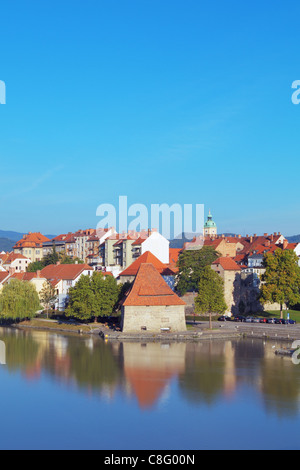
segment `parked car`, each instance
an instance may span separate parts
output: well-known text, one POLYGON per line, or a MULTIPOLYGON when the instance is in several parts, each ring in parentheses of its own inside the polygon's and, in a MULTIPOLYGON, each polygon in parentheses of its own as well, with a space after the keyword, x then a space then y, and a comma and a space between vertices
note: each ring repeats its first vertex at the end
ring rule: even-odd
POLYGON ((267 323, 267 319, 265 318, 260 318, 260 323, 267 323))
POLYGON ((274 321, 275 324, 281 324, 282 323, 281 319, 277 318, 275 318, 274 321))
POLYGON ((251 322, 256 323, 260 323, 260 319, 258 318, 253 318, 253 321, 251 322))
POLYGON ((233 320, 233 321, 238 322, 245 322, 246 318, 247 317, 241 316, 235 316, 233 320))
POLYGON ((231 321, 231 318, 228 316, 224 315, 220 317, 219 316, 218 321, 222 322, 231 321))
POLYGON ((253 321, 253 317, 247 317, 245 321, 248 323, 252 323, 253 321))
POLYGON ((290 319, 289 318, 288 323, 293 325, 297 323, 295 322, 297 321, 290 319))
POLYGON ((275 323, 275 319, 273 318, 268 318, 267 320, 267 324, 274 324, 275 323))

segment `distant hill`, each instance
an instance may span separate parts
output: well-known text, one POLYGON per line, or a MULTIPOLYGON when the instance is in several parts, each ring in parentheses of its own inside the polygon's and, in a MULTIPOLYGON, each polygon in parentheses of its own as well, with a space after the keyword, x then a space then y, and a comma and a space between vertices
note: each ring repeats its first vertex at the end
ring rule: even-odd
POLYGON ((7 238, 4 238, 0 237, 0 252, 5 251, 5 252, 9 252, 12 251, 13 246, 15 245, 15 241, 7 238))
MULTIPOLYGON (((0 230, 0 252, 3 251, 12 251, 12 249, 16 242, 22 239, 25 233, 16 232, 12 231, 6 231, 0 230)), ((51 239, 55 237, 57 235, 44 235, 48 238, 51 239)))
POLYGON ((289 237, 286 237, 290 243, 300 243, 300 234, 298 235, 293 236, 289 237))

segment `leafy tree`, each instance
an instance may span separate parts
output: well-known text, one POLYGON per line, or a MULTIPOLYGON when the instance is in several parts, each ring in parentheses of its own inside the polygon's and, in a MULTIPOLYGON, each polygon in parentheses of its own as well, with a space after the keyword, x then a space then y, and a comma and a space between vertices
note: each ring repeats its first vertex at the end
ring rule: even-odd
POLYGON ((206 266, 202 271, 198 289, 198 295, 195 301, 196 312, 204 314, 209 313, 210 322, 209 324, 210 330, 212 327, 212 313, 219 314, 224 314, 227 308, 225 301, 224 294, 224 284, 222 279, 210 266, 206 266))
POLYGON ((55 290, 49 281, 46 281, 44 284, 42 289, 40 293, 40 298, 42 303, 46 306, 47 316, 48 318, 49 311, 51 306, 55 301, 57 296, 55 290))
POLYGON ((94 317, 96 321, 99 316, 101 317, 112 313, 118 299, 120 290, 114 277, 110 276, 104 277, 102 273, 94 272, 92 276, 82 276, 74 287, 69 290, 69 305, 66 312, 67 316, 75 317, 80 320, 89 320, 94 317))
POLYGON ((300 269, 298 265, 298 256, 291 250, 285 250, 277 249, 274 254, 272 253, 265 253, 263 265, 265 268, 265 272, 262 276, 262 284, 260 290, 260 300, 262 304, 269 302, 279 303, 280 305, 281 318, 283 318, 283 305, 295 304, 300 301, 300 269))
POLYGON ((59 260, 61 264, 76 264, 74 263, 80 264, 84 264, 84 261, 78 258, 72 258, 68 256, 65 254, 60 254, 60 256, 59 260))
POLYGON ((35 288, 31 283, 13 279, 11 282, 5 285, 0 295, 0 318, 11 320, 20 320, 33 317, 40 308, 40 302, 38 294, 35 288))
POLYGON ((44 257, 42 261, 43 267, 50 266, 48 265, 53 265, 57 264, 59 260, 59 256, 57 252, 56 251, 55 245, 53 243, 53 248, 52 253, 50 253, 44 257))
POLYGON ((34 273, 43 269, 44 267, 43 263, 41 261, 37 261, 29 264, 27 268, 27 272, 31 272, 34 273))
POLYGON ((177 280, 176 287, 179 293, 182 295, 189 291, 198 291, 199 283, 202 271, 206 266, 210 266, 220 255, 220 254, 216 252, 214 248, 210 246, 205 246, 199 250, 186 250, 181 253, 179 257, 178 264, 179 272, 177 276, 177 280))

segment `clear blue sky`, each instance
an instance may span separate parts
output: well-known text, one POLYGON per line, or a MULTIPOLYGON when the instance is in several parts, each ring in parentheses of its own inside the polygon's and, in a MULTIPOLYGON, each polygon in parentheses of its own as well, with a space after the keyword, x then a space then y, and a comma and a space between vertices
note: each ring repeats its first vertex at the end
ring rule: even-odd
POLYGON ((1 184, 0 229, 57 233, 97 226, 96 207, 103 203, 116 203, 119 195, 127 195, 129 203, 193 203, 204 203, 207 211, 210 207, 220 230, 245 234, 280 231, 287 235, 300 233, 299 162, 300 106, 292 105, 292 81, 300 79, 299 53, 300 39, 300 5, 298 1, 281 1, 123 0, 29 0, 1 3, 1 50, 0 77, 7 85, 7 105, 0 105, 0 178, 1 184))

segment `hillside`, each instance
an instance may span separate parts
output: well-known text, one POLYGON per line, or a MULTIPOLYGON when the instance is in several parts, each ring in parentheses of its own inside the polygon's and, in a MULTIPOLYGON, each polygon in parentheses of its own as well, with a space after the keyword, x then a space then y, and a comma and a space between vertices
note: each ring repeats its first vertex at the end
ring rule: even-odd
MULTIPOLYGON (((11 231, 6 231, 0 230, 0 252, 3 251, 12 251, 12 249, 16 242, 22 239, 24 234, 24 233, 17 232, 11 231)), ((44 235, 48 238, 51 239, 55 237, 55 235, 44 235)))
POLYGON ((288 241, 291 243, 300 243, 300 233, 299 235, 295 235, 290 237, 287 237, 288 241))
POLYGON ((7 238, 1 238, 0 236, 0 252, 5 251, 5 252, 9 252, 13 250, 12 249, 15 243, 15 241, 7 238))

